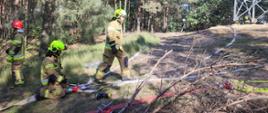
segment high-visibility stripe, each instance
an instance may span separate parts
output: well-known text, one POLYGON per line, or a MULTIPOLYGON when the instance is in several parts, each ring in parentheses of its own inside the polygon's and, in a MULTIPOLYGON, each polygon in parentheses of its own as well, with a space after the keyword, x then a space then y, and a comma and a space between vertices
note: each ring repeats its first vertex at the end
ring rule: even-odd
POLYGON ((22 43, 20 40, 11 40, 11 44, 14 45, 18 45, 22 43))
POLYGON ((268 80, 247 80, 244 82, 251 83, 268 83, 268 80))
POLYGON ((26 57, 22 55, 18 55, 12 56, 8 55, 7 57, 7 61, 10 62, 19 61, 23 61, 25 58, 26 57))
POLYGON ((49 64, 45 65, 46 70, 47 69, 52 68, 53 69, 57 68, 57 66, 53 64, 49 64))
POLYGON ((44 93, 44 97, 47 98, 49 97, 49 90, 47 89, 45 89, 44 93))
POLYGON ((43 79, 42 78, 41 83, 43 86, 47 86, 48 84, 48 79, 43 79))
POLYGON ((64 77, 62 76, 58 76, 57 78, 57 82, 62 82, 64 79, 64 77))

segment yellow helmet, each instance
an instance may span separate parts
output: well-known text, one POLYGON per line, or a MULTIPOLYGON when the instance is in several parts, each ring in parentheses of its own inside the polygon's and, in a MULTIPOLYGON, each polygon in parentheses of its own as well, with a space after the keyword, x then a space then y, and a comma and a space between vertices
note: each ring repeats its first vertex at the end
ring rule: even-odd
POLYGON ((127 14, 125 10, 121 9, 116 9, 114 13, 114 17, 117 18, 121 17, 119 16, 125 16, 123 17, 127 16, 127 14))
POLYGON ((48 48, 48 50, 53 51, 51 52, 57 51, 61 51, 65 49, 65 44, 60 40, 54 40, 54 42, 53 40, 48 48))

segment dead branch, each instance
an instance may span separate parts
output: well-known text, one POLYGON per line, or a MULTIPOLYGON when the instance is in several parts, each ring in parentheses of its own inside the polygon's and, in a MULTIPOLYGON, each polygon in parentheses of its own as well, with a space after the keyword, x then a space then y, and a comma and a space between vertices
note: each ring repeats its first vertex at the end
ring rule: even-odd
POLYGON ((243 97, 242 100, 235 101, 227 105, 221 107, 214 110, 213 109, 213 113, 215 113, 220 110, 224 108, 232 106, 238 104, 253 100, 264 99, 268 99, 268 97, 267 96, 263 96, 251 97, 245 96, 247 97, 243 97))
POLYGON ((255 112, 266 110, 264 109, 268 109, 268 107, 260 107, 262 108, 254 109, 252 110, 255 111, 257 111, 255 112))
MULTIPOLYGON (((235 63, 232 63, 228 64, 220 65, 205 67, 197 69, 194 70, 189 72, 181 77, 176 81, 174 82, 168 87, 159 94, 146 109, 144 112, 144 113, 148 113, 149 111, 158 99, 164 94, 177 84, 182 80, 192 74, 199 72, 203 72, 211 69, 211 68, 215 69, 228 67, 239 66, 255 65, 257 64, 245 64, 235 63)), ((157 109, 153 111, 156 112, 160 110, 166 106, 166 105, 161 106, 163 107, 158 107, 161 109, 157 109)), ((204 78, 203 76, 202 80, 204 78)), ((176 98, 178 96, 177 94, 176 98)))
POLYGON ((151 70, 149 74, 145 74, 148 76, 150 76, 148 77, 141 82, 135 90, 135 91, 131 97, 131 99, 126 103, 125 107, 120 110, 119 113, 123 113, 128 107, 135 99, 139 92, 140 92, 144 85, 153 73, 156 68, 163 59, 167 57, 166 56, 173 52, 173 50, 170 50, 164 54, 157 62, 151 70))
POLYGON ((164 54, 157 62, 151 70, 149 74, 147 75, 152 75, 154 71, 161 61, 165 58, 167 58, 165 57, 174 51, 172 50, 170 50, 164 54))
MULTIPOLYGON (((155 109, 154 110, 152 113, 155 113, 159 111, 165 107, 171 104, 173 104, 171 103, 175 101, 173 100, 176 100, 180 97, 185 95, 186 94, 191 92, 195 90, 196 89, 190 89, 188 90, 187 90, 183 92, 176 95, 174 99, 167 102, 167 104, 160 106, 159 106, 155 109)), ((149 109, 148 108, 148 110, 149 110, 149 109)), ((147 112, 148 112, 148 111, 147 110, 147 112)))

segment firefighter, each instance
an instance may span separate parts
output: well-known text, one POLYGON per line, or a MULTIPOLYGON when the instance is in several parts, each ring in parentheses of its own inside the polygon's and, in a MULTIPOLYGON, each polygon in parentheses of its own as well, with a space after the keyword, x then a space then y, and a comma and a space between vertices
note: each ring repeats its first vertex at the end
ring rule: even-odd
POLYGON ((23 62, 25 58, 25 44, 24 29, 23 22, 20 20, 13 20, 11 24, 13 31, 10 42, 9 40, 8 43, 9 47, 10 46, 6 51, 7 55, 7 61, 11 63, 12 78, 14 82, 15 86, 19 86, 24 84, 24 78, 22 74, 22 68, 23 62))
POLYGON ((45 59, 43 61, 41 67, 41 81, 42 87, 39 92, 39 96, 43 98, 53 99, 57 99, 63 97, 65 94, 65 90, 67 82, 66 78, 65 77, 61 72, 61 68, 62 69, 60 56, 63 50, 67 49, 66 48, 65 44, 61 41, 59 40, 55 40, 53 41, 52 41, 48 48, 45 59))
POLYGON ((121 71, 121 75, 123 79, 128 79, 130 75, 130 72, 128 66, 128 58, 122 46, 123 40, 123 24, 127 15, 125 10, 121 9, 117 9, 114 13, 114 15, 112 21, 108 24, 106 36, 106 42, 103 57, 103 62, 99 65, 95 74, 95 80, 98 81, 102 81, 104 78, 106 73, 110 70, 110 66, 111 67, 115 57, 118 59, 120 65, 121 71))

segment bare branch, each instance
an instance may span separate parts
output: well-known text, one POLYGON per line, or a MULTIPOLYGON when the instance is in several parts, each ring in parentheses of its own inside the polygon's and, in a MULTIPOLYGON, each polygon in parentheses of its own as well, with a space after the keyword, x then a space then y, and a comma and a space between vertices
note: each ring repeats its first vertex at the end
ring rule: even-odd
POLYGON ((259 96, 255 97, 257 96, 251 97, 246 96, 241 99, 243 100, 238 100, 229 104, 226 105, 214 110, 213 113, 215 113, 220 110, 224 108, 228 107, 241 103, 253 100, 264 99, 268 99, 268 97, 266 96, 259 96))
POLYGON ((144 85, 150 77, 150 75, 152 75, 154 71, 161 61, 165 58, 167 58, 165 57, 174 51, 172 50, 170 50, 164 54, 157 62, 151 70, 149 74, 146 74, 148 77, 141 82, 135 90, 135 91, 132 96, 130 100, 126 103, 125 107, 120 110, 119 113, 123 113, 128 107, 135 99, 139 92, 140 92, 144 85))
MULTIPOLYGON (((252 65, 256 65, 254 64, 243 64, 235 63, 231 63, 229 64, 219 65, 206 67, 200 68, 194 70, 189 72, 181 77, 176 81, 174 82, 168 87, 159 94, 146 109, 144 113, 148 113, 151 108, 156 101, 164 94, 177 84, 182 80, 192 74, 199 72, 203 72, 207 70, 210 70, 212 68, 216 69, 217 68, 229 67, 238 66, 252 65)), ((202 80, 204 78, 203 76, 202 80)), ((155 109, 154 111, 156 111, 155 109)))

